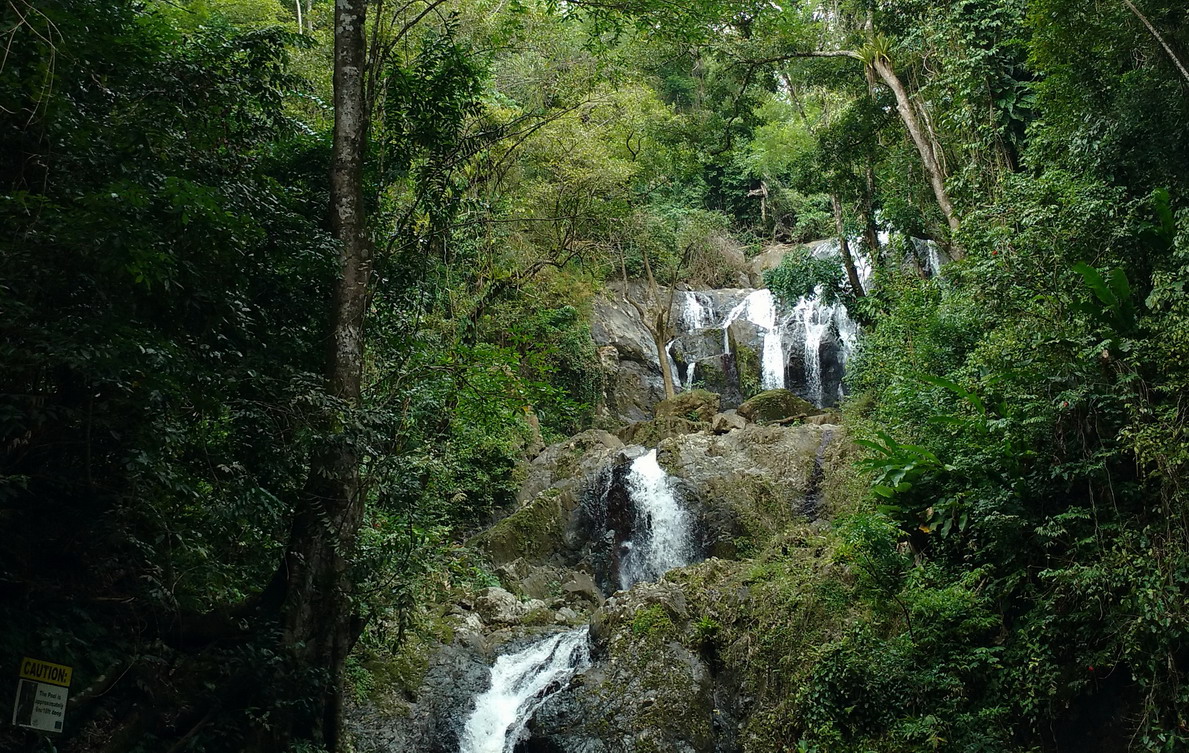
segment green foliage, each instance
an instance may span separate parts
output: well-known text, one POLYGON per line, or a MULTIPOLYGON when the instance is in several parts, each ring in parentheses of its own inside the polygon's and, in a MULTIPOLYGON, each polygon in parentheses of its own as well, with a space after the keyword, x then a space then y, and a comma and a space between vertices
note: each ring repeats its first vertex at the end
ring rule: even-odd
POLYGON ((634 614, 630 627, 633 634, 646 638, 659 638, 665 636, 673 631, 673 623, 662 605, 654 605, 640 610, 634 614))
POLYGON ((834 258, 818 258, 802 246, 786 254, 780 265, 764 273, 764 283, 776 297, 787 305, 791 305, 801 298, 820 296, 825 303, 829 304, 848 296, 846 277, 840 261, 834 258))

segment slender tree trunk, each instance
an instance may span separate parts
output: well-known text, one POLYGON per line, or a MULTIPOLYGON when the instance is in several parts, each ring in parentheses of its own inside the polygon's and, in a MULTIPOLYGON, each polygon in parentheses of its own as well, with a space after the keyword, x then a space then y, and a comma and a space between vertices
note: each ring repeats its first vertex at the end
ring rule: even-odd
POLYGON ((837 194, 832 192, 831 197, 836 230, 838 236, 840 252, 851 287, 856 297, 863 297, 865 293, 855 265, 844 226, 842 207, 837 194))
POLYGON ((878 230, 874 216, 875 174, 869 161, 865 171, 865 190, 862 205, 862 218, 866 242, 873 267, 881 265, 881 247, 878 230))
POLYGON ((665 335, 666 325, 663 315, 658 313, 657 320, 650 329, 658 355, 658 360, 660 367, 664 387, 665 399, 673 399, 676 394, 674 377, 669 359, 665 335))
POLYGON ((303 17, 302 0, 295 0, 296 16, 298 32, 304 34, 305 30, 305 26, 303 17))
POLYGON ((674 296, 677 275, 679 271, 675 271, 669 290, 667 305, 661 302, 660 290, 652 271, 647 253, 643 253, 643 260, 648 282, 647 293, 648 303, 639 302, 631 297, 622 248, 620 258, 623 277, 623 299, 636 309, 641 321, 654 341, 666 399, 672 399, 676 394, 674 376, 669 362, 666 339, 674 296), (652 312, 649 304, 656 307, 652 312))
MULTIPOLYGON (((284 648, 291 672, 289 694, 313 702, 308 708, 291 711, 277 735, 292 741, 308 741, 332 751, 338 750, 341 721, 341 677, 343 664, 359 630, 354 612, 349 567, 363 513, 359 479, 359 457, 342 417, 328 410, 322 428, 324 436, 313 455, 307 480, 295 518, 283 565, 286 587, 281 610, 284 648)), ((337 0, 335 14, 334 71, 335 121, 332 154, 330 201, 333 228, 339 247, 339 272, 334 295, 326 379, 329 391, 349 413, 360 406, 363 356, 363 322, 369 291, 372 249, 367 233, 363 194, 363 166, 369 117, 364 97, 364 28, 366 0, 337 0)))
POLYGON ((1155 27, 1138 9, 1130 0, 1122 0, 1128 9, 1140 20, 1149 32, 1163 49, 1175 66, 1186 80, 1189 81, 1189 71, 1186 67, 1174 52, 1172 48, 1155 27))
POLYGON ((951 256, 956 259, 964 257, 964 252, 952 237, 958 231, 960 226, 956 211, 950 199, 945 183, 945 175, 936 153, 932 142, 922 127, 910 97, 887 59, 877 55, 873 61, 872 66, 887 86, 892 90, 897 102, 897 109, 921 157, 929 181, 939 206, 951 231, 951 256))
MULTIPOLYGON (((935 197, 951 232, 950 246, 951 258, 960 259, 966 255, 954 238, 961 225, 945 184, 945 172, 932 141, 923 128, 914 106, 903 84, 893 69, 889 60, 877 54, 869 65, 892 91, 897 102, 897 110, 920 156, 935 197)), ((864 62, 864 57, 854 50, 817 50, 813 51, 800 51, 789 53, 782 58, 828 58, 845 57, 864 62)))

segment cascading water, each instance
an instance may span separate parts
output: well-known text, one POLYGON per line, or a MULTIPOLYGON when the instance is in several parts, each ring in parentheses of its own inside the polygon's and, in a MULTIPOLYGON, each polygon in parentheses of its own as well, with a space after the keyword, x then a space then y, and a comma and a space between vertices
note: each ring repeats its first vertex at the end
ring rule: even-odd
MULTIPOLYGON (((573 676, 590 666, 588 628, 583 628, 550 636, 518 652, 499 657, 492 667, 490 689, 477 697, 460 739, 460 753, 512 753, 525 734, 529 722, 536 711, 552 694, 564 688, 573 676)), ((623 541, 624 553, 620 561, 619 579, 621 588, 627 589, 638 583, 658 578, 670 569, 688 564, 694 559, 692 516, 678 504, 672 482, 656 460, 658 452, 654 449, 633 461, 624 479, 634 515, 631 539, 623 541)), ((609 473, 606 486, 598 491, 605 500, 611 489, 609 473)))
POLYGON ((491 669, 491 687, 476 699, 475 709, 467 720, 460 742, 460 753, 511 753, 524 734, 528 722, 539 706, 556 690, 565 685, 574 674, 587 668, 590 663, 588 636, 588 628, 582 628, 554 635, 533 644, 519 652, 499 657, 491 669))
POLYGON ((802 326, 804 354, 804 369, 805 387, 808 399, 819 405, 823 403, 824 395, 822 376, 821 344, 835 317, 834 307, 825 305, 816 296, 811 298, 800 298, 795 310, 796 317, 802 326))
POLYGON ((785 387, 785 366, 786 362, 783 345, 783 333, 782 328, 776 328, 764 334, 762 361, 762 385, 764 389, 778 389, 785 387))
POLYGON ((693 559, 692 515, 678 504, 671 481, 657 461, 657 451, 653 449, 633 462, 625 481, 631 498, 635 515, 632 538, 623 543, 625 551, 620 561, 619 578, 621 588, 625 590, 638 583, 657 579, 670 569, 688 564, 693 559))
POLYGON ((710 308, 705 305, 695 292, 685 291, 683 299, 682 321, 686 331, 696 331, 713 325, 713 314, 710 308))
POLYGON ((719 326, 723 331, 724 342, 723 347, 724 353, 731 353, 729 327, 737 320, 742 319, 751 323, 763 330, 763 346, 761 362, 761 382, 764 389, 776 389, 785 387, 785 370, 786 360, 784 348, 785 331, 788 317, 781 317, 774 297, 770 290, 760 289, 751 293, 741 302, 730 311, 719 326))
POLYGON ((724 342, 724 352, 730 353, 730 343, 728 330, 731 324, 740 319, 748 321, 765 330, 773 330, 776 326, 776 308, 774 296, 769 289, 760 289, 751 293, 730 311, 719 326, 723 330, 724 342))

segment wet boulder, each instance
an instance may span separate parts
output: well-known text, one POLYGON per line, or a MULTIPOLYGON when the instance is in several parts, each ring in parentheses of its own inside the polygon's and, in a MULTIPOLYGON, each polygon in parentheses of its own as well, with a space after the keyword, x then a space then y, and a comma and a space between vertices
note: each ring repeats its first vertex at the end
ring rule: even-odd
POLYGON ((737 413, 748 421, 759 422, 774 422, 791 418, 815 415, 822 412, 811 403, 784 389, 775 389, 759 393, 739 406, 737 413))
POLYGON ((679 417, 698 422, 709 422, 719 410, 720 399, 719 395, 705 390, 691 390, 677 394, 675 397, 662 401, 656 405, 655 414, 657 418, 672 417, 679 417))

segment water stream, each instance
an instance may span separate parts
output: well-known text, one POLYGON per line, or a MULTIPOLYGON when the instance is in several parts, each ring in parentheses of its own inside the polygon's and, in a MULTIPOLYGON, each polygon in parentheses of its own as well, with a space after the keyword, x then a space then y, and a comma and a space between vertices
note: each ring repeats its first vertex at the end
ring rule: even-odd
MULTIPOLYGON (((590 666, 588 627, 583 627, 544 638, 515 653, 499 656, 492 668, 489 689, 477 697, 460 739, 460 753, 512 753, 524 736, 534 713, 554 693, 566 687, 572 677, 590 666)), ((624 479, 634 517, 630 539, 624 541, 619 570, 620 587, 626 590, 638 583, 657 579, 667 571, 690 563, 695 557, 692 515, 679 504, 672 482, 657 461, 657 450, 653 449, 633 461, 624 479)), ((603 492, 604 500, 610 490, 609 485, 603 492)))
POLYGON ((633 461, 626 480, 635 515, 632 538, 624 543, 625 552, 620 561, 619 575, 620 587, 625 590, 638 583, 657 579, 667 571, 690 563, 693 558, 692 517, 677 501, 671 480, 657 462, 657 451, 654 449, 633 461))
MULTIPOLYGON (((794 374, 794 385, 803 385, 802 396, 818 405, 831 404, 841 398, 841 386, 835 383, 837 373, 824 385, 824 352, 834 353, 831 357, 844 363, 853 353, 858 340, 858 326, 842 303, 826 303, 820 292, 800 299, 791 307, 781 306, 768 289, 738 291, 744 296, 716 321, 713 303, 715 296, 708 292, 686 291, 683 295, 678 337, 713 327, 723 330, 721 354, 716 356, 700 355, 701 360, 732 354, 731 326, 738 321, 750 322, 758 331, 760 356, 760 381, 763 389, 792 388, 789 379, 790 356, 800 350, 801 378, 794 374)), ((866 258, 860 255, 855 258, 856 270, 864 287, 869 287, 873 272, 866 258)), ((815 255, 826 258, 838 256, 838 246, 836 242, 820 244, 814 251, 815 255)), ((683 388, 692 389, 698 365, 697 357, 687 363, 683 388)), ((734 291, 720 291, 717 298, 729 293, 734 291)), ((671 354, 676 339, 668 345, 671 354)))
POLYGON ((491 669, 491 687, 476 699, 475 709, 467 720, 460 742, 460 753, 511 753, 524 734, 526 726, 535 711, 552 693, 564 687, 574 674, 587 668, 590 663, 588 636, 588 627, 578 629, 554 635, 537 642, 518 652, 499 657, 491 669))

